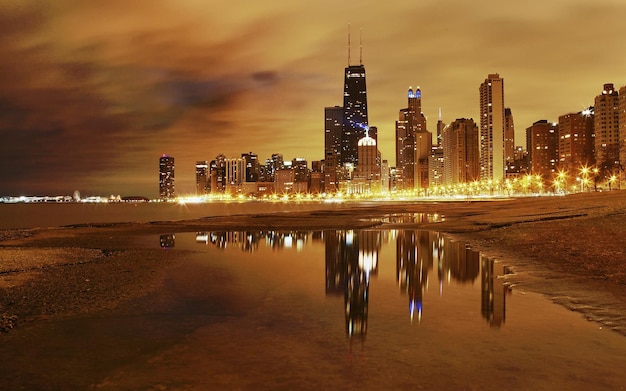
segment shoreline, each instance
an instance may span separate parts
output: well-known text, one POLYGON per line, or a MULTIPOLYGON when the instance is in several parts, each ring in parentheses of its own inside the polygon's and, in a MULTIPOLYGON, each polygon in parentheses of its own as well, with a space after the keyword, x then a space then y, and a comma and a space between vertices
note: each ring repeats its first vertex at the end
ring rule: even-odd
POLYGON ((58 317, 103 311, 157 288, 168 269, 184 259, 184 251, 153 249, 138 244, 138 237, 158 233, 204 231, 378 229, 422 229, 442 232, 455 240, 463 241, 483 255, 503 263, 514 271, 505 279, 515 290, 536 292, 600 325, 626 336, 626 207, 626 191, 484 201, 349 205, 330 209, 217 216, 186 220, 137 223, 78 224, 56 228, 0 230, 0 330, 7 331, 21 324, 58 317))

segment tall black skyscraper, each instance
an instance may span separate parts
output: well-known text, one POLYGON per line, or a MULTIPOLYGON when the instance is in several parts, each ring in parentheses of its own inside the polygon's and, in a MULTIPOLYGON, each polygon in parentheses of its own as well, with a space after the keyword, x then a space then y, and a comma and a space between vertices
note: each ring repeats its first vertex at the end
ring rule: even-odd
POLYGON ((343 107, 344 113, 342 142, 341 163, 352 163, 356 165, 358 162, 358 141, 365 136, 368 125, 367 97, 366 86, 366 77, 365 68, 362 63, 362 55, 360 55, 360 65, 350 65, 350 38, 348 35, 348 67, 345 68, 344 79, 344 92, 343 107))
POLYGON ((339 156, 341 155, 343 127, 343 120, 344 112, 343 107, 337 106, 332 107, 326 107, 324 112, 325 116, 325 154, 331 153, 336 157, 336 161, 340 162, 339 156))

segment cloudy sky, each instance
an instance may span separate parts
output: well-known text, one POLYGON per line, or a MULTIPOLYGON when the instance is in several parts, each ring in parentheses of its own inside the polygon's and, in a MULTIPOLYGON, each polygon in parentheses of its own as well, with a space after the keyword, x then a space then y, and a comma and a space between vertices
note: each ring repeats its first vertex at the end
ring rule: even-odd
POLYGON ((524 129, 540 118, 556 121, 559 115, 585 109, 608 81, 619 87, 626 85, 626 0, 470 0, 309 1, 289 0, 247 0, 107 1, 58 0, 50 1, 0 0, 0 195, 45 194, 70 194, 77 189, 83 194, 158 195, 158 159, 163 153, 175 157, 178 193, 193 192, 195 160, 210 160, 220 153, 233 158, 251 150, 264 160, 274 153, 282 153, 287 160, 300 156, 310 161, 323 159, 323 107, 342 104, 343 69, 347 64, 347 24, 352 30, 352 63, 358 63, 360 30, 366 67, 370 124, 379 127, 379 147, 384 157, 394 164, 394 122, 405 103, 408 86, 421 86, 423 110, 428 119, 429 130, 434 131, 440 106, 444 122, 478 115, 478 87, 489 73, 498 73, 505 79, 505 104, 512 109, 516 128, 516 145, 524 145, 524 129))

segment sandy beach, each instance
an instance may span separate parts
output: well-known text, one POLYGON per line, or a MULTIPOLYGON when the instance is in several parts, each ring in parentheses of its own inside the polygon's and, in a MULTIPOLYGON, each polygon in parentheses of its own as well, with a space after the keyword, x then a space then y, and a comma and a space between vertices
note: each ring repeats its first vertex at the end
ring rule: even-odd
POLYGON ((340 209, 295 213, 277 213, 215 217, 189 221, 79 225, 67 227, 25 230, 7 230, 0 232, 0 309, 3 333, 39 320, 112 308, 158 287, 169 266, 181 261, 181 252, 166 252, 140 245, 137 238, 152 233, 222 230, 278 230, 301 229, 306 230, 380 228, 428 229, 446 233, 488 256, 506 264, 514 273, 506 281, 517 289, 537 292, 605 327, 626 335, 626 191, 607 192, 483 201, 351 205, 340 209), (436 216, 433 222, 402 218, 419 213, 436 216))
MULTIPOLYGON (((498 200, 415 203, 358 203, 286 213, 279 212, 215 216, 191 220, 82 224, 60 227, 0 231, 0 329, 1 389, 109 389, 192 390, 217 389, 249 390, 364 388, 553 390, 624 389, 623 364, 626 354, 626 276, 626 191, 611 192, 498 200), (436 231, 504 266, 509 273, 491 281, 490 293, 506 302, 506 326, 491 327, 482 320, 480 300, 455 305, 472 292, 480 294, 482 283, 464 285, 463 294, 446 285, 441 297, 435 270, 431 270, 433 286, 424 292, 425 322, 408 321, 408 297, 399 293, 395 256, 385 258, 383 270, 372 282, 367 341, 346 337, 344 295, 324 295, 325 248, 315 241, 318 253, 305 261, 302 253, 259 246, 266 258, 254 258, 235 247, 225 250, 197 243, 197 232, 228 231, 264 231, 338 232, 364 228, 363 235, 395 229, 436 231), (176 246, 160 248, 159 237, 176 233, 176 246), (437 315, 445 303, 452 305, 450 315, 437 315)), ((389 245, 395 255, 396 243, 389 245)))

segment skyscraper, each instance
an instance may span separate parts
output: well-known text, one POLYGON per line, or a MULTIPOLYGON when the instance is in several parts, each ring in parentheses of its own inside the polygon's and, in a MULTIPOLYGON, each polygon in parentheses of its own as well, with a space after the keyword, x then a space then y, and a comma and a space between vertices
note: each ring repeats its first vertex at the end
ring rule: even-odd
POLYGON ((378 150, 376 141, 367 134, 358 143, 359 164, 357 167, 357 175, 358 177, 367 181, 375 181, 378 189, 379 189, 380 175, 380 163, 378 157, 378 150))
POLYGON ((619 128, 620 148, 619 153, 620 171, 624 172, 623 171, 626 166, 626 85, 619 89, 619 113, 618 117, 619 123, 619 128))
POLYGON ((324 141, 325 153, 331 151, 335 156, 338 163, 340 160, 342 145, 343 121, 344 111, 343 107, 337 106, 333 107, 326 107, 324 111, 325 123, 325 135, 324 141))
POLYGON ((514 128, 514 124, 512 112, 510 108, 505 108, 505 115, 504 138, 504 156, 507 163, 514 161, 514 154, 515 144, 514 135, 515 133, 514 128))
POLYGON ((260 164, 258 160, 258 156, 252 152, 247 153, 242 153, 241 157, 245 162, 245 174, 243 178, 244 182, 255 182, 259 181, 260 171, 260 164))
POLYGON ((480 175, 479 145, 478 128, 473 119, 459 118, 444 128, 442 135, 442 139, 444 158, 444 165, 443 184, 448 185, 462 183, 467 183, 478 179, 480 175))
POLYGON ((208 162, 206 161, 197 161, 195 166, 196 182, 196 194, 201 195, 206 194, 208 190, 208 186, 209 182, 208 181, 209 177, 208 162))
POLYGON ((166 200, 171 199, 175 197, 174 176, 174 158, 167 155, 162 155, 159 161, 159 195, 161 199, 166 200))
POLYGON ((399 118, 396 122, 396 167, 402 169, 402 187, 405 189, 411 189, 428 186, 428 160, 431 152, 432 142, 432 135, 426 129, 426 119, 422 112, 421 103, 421 91, 419 87, 414 91, 411 86, 407 92, 408 103, 408 107, 399 111, 399 118))
POLYGON ((210 174, 211 193, 224 193, 226 185, 226 156, 222 154, 218 154, 215 159, 210 162, 210 168, 209 176, 210 174))
POLYGON ((343 109, 344 108, 341 161, 343 163, 352 163, 358 166, 358 141, 365 136, 366 130, 368 123, 366 80, 365 67, 362 64, 349 66, 345 69, 343 109))
POLYGON ((348 65, 345 69, 344 73, 343 116, 343 131, 341 143, 342 148, 340 160, 341 164, 350 163, 358 166, 358 144, 359 140, 365 137, 368 124, 367 95, 366 88, 366 77, 365 68, 362 61, 362 45, 360 45, 360 52, 359 65, 350 65, 350 34, 348 31, 348 65))
POLYGON ((556 168, 558 160, 558 144, 559 140, 558 133, 558 125, 555 123, 550 123, 546 120, 540 120, 535 122, 532 126, 526 129, 528 142, 527 149, 531 164, 531 169, 533 174, 539 174, 543 176, 544 180, 552 178, 552 174, 556 172, 556 168))
POLYGON ((558 169, 575 173, 583 166, 589 166, 595 163, 594 151, 593 124, 593 111, 591 107, 590 109, 575 113, 566 114, 559 117, 558 125, 559 141, 558 150, 559 158, 558 169))
POLYGON ((479 87, 480 96, 480 155, 481 179, 490 179, 498 181, 502 181, 505 176, 504 132, 505 128, 504 80, 497 74, 489 74, 487 79, 479 87))
POLYGON ((595 98, 594 111, 595 152, 596 159, 596 163, 604 168, 609 169, 619 165, 619 147, 620 143, 619 130, 619 95, 613 84, 608 83, 604 84, 602 93, 595 98))

